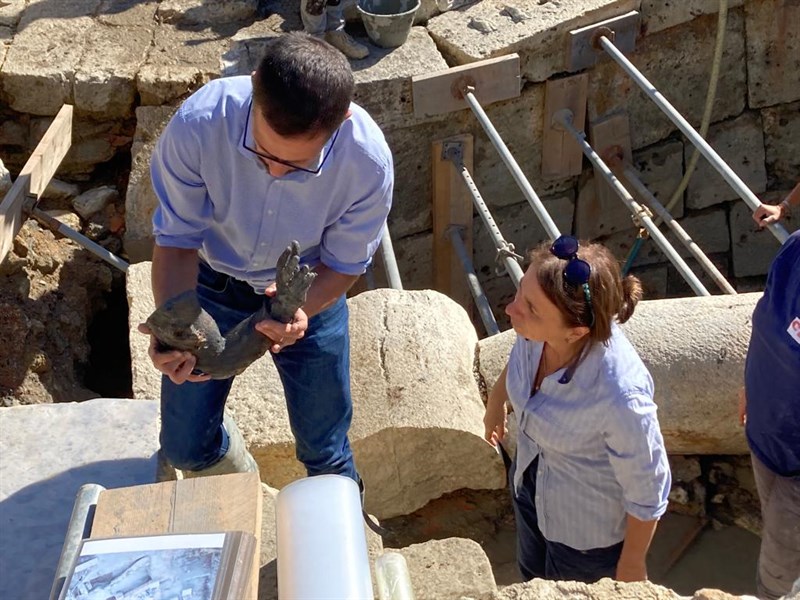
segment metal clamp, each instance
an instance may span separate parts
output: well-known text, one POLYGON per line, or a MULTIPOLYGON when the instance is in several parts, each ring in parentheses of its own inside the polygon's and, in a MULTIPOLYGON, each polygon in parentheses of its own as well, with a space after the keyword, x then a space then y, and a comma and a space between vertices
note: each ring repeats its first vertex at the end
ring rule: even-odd
POLYGON ((524 260, 524 258, 516 253, 514 244, 503 240, 497 250, 495 258, 495 275, 504 275, 507 271, 504 262, 506 258, 513 258, 521 265, 524 260))

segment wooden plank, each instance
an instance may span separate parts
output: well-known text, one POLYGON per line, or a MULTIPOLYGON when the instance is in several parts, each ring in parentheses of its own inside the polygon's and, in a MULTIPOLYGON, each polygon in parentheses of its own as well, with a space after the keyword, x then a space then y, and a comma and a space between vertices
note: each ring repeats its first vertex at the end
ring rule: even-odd
POLYGON ((262 495, 260 481, 256 473, 235 474, 196 478, 146 485, 105 490, 99 496, 90 537, 95 538, 172 533, 201 533, 231 530, 246 531, 256 536, 257 542, 251 582, 251 600, 257 599, 260 563, 259 557, 262 511, 262 495))
POLYGON ((571 135, 554 123, 554 114, 561 109, 569 109, 573 115, 573 125, 580 131, 584 130, 588 87, 588 74, 584 73, 575 76, 546 81, 543 131, 542 176, 546 179, 562 179, 581 174, 582 169, 583 155, 580 147, 571 135))
POLYGON ((495 102, 520 96, 521 85, 519 55, 512 54, 476 62, 446 70, 429 74, 412 77, 412 90, 414 113, 417 118, 422 118, 470 108, 462 94, 465 84, 475 88, 474 96, 483 107, 495 102))
POLYGON ((567 39, 567 45, 565 65, 567 71, 572 72, 579 71, 592 66, 599 60, 605 57, 606 53, 602 48, 596 48, 596 38, 601 35, 607 37, 617 49, 624 53, 629 53, 633 51, 640 28, 639 23, 639 12, 631 11, 623 15, 613 17, 569 32, 567 39))
POLYGON ((473 173, 473 139, 471 135, 464 134, 433 142, 432 148, 433 198, 433 270, 434 288, 448 296, 472 314, 472 299, 462 266, 455 252, 447 231, 450 226, 462 227, 462 237, 468 256, 472 257, 472 221, 473 209, 471 196, 463 180, 452 162, 443 158, 442 153, 446 143, 461 143, 463 161, 469 172, 473 173))
MULTIPOLYGON (((590 140, 594 149, 612 170, 620 178, 619 168, 626 164, 632 164, 632 152, 629 119, 627 113, 615 113, 590 123, 590 140)), ((619 201, 617 195, 601 174, 594 167, 597 198, 600 205, 605 206, 619 201)))
POLYGON ((63 105, 20 173, 16 180, 0 204, 0 261, 4 260, 13 245, 13 240, 23 223, 23 205, 27 196, 34 196, 38 199, 44 190, 71 146, 73 106, 63 105))

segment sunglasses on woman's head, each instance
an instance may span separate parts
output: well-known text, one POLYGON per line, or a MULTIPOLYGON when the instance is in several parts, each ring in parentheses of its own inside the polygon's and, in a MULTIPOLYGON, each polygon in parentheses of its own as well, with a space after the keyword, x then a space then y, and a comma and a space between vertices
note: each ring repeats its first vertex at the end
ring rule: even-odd
POLYGON ((562 272, 562 276, 566 284, 574 288, 582 288, 589 313, 589 321, 587 325, 591 328, 594 324, 595 319, 589 283, 591 274, 591 265, 583 259, 578 258, 579 241, 575 237, 568 235, 562 235, 553 242, 549 251, 557 258, 568 261, 562 272))

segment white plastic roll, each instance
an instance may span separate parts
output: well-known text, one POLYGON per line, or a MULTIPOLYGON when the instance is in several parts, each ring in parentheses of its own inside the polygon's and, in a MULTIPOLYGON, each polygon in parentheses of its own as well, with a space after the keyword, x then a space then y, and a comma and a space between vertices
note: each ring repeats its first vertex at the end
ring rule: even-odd
POLYGON ((278 595, 281 600, 373 600, 372 583, 358 485, 350 478, 338 475, 321 475, 296 481, 286 486, 278 493, 276 503, 278 595))
POLYGON ((385 552, 375 560, 375 571, 379 600, 415 600, 407 564, 403 555, 397 552, 385 552))

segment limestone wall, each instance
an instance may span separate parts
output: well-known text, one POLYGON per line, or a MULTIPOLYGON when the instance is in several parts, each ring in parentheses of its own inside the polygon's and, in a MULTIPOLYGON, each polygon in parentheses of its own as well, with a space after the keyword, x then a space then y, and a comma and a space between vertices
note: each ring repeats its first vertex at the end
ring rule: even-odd
MULTIPOLYGON (((601 205, 594 192, 595 183, 588 167, 581 176, 547 181, 542 175, 544 82, 564 75, 564 42, 567 31, 633 10, 641 11, 641 34, 630 58, 696 126, 700 122, 710 72, 717 24, 717 0, 666 3, 653 0, 480 1, 441 13, 444 2, 424 1, 407 44, 393 51, 372 47, 370 58, 352 62, 358 85, 357 98, 382 126, 394 154, 397 176, 390 227, 405 286, 413 290, 431 287, 431 141, 465 132, 475 135, 475 180, 506 238, 523 251, 545 237, 541 228, 470 110, 421 119, 414 118, 410 77, 513 52, 520 54, 523 83, 521 97, 485 107, 488 114, 561 229, 605 241, 624 259, 636 233, 621 205, 601 205)), ((58 175, 81 183, 126 163, 131 152, 130 183, 119 185, 128 202, 125 251, 132 262, 148 259, 150 250, 149 219, 154 203, 147 170, 153 141, 180 100, 210 78, 251 71, 266 38, 301 27, 295 0, 151 0, 146 2, 101 0, 8 0, 0 9, 0 153, 13 173, 17 171, 63 101, 76 105, 74 144, 58 175)), ((800 6, 788 0, 732 0, 727 23, 721 75, 708 139, 757 194, 774 202, 800 178, 800 81, 800 43, 786 25, 800 20, 800 6)), ((742 290, 758 289, 777 245, 769 233, 755 233, 746 207, 703 160, 674 212, 718 266, 742 290)), ((611 60, 605 60, 589 70, 588 116, 591 120, 624 109, 630 117, 634 164, 659 198, 666 200, 678 184, 692 151, 672 125, 611 60)), ((651 241, 646 243, 634 265, 644 281, 650 298, 691 294, 689 289, 651 241)), ((476 219, 474 262, 493 306, 500 311, 512 292, 510 281, 494 274, 494 251, 476 219)), ((356 35, 365 36, 355 23, 350 26, 356 35)))

